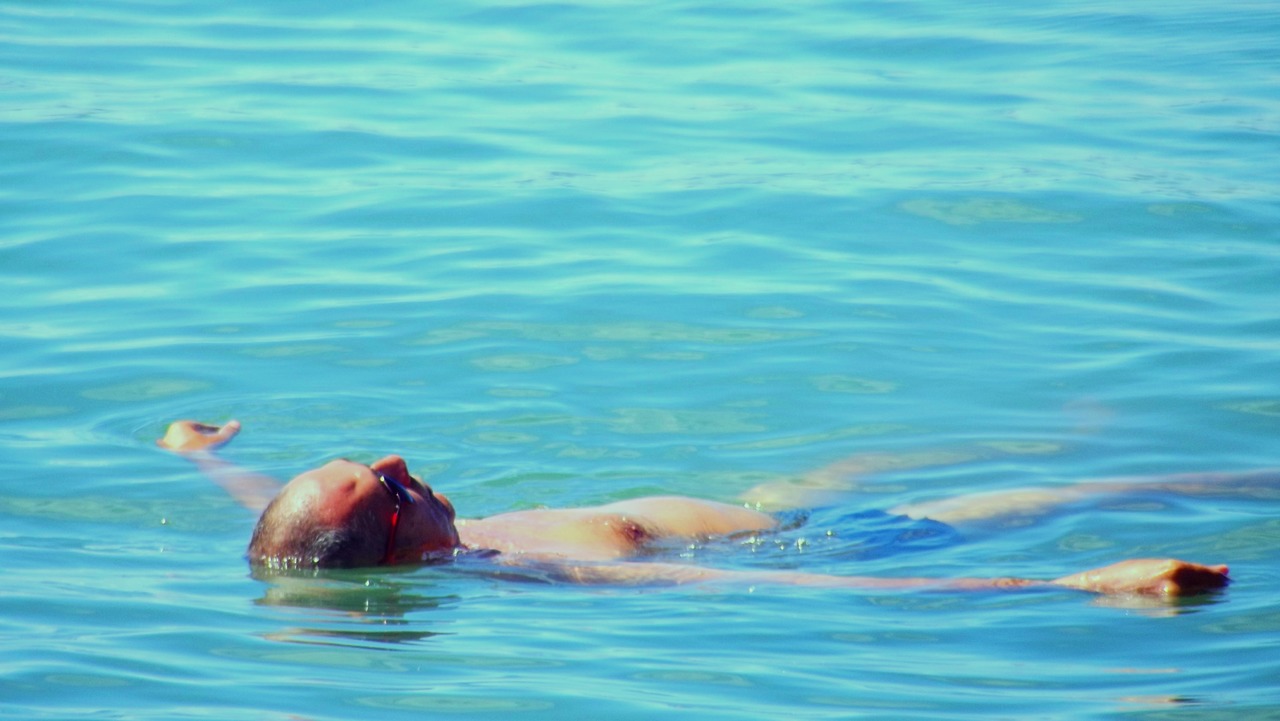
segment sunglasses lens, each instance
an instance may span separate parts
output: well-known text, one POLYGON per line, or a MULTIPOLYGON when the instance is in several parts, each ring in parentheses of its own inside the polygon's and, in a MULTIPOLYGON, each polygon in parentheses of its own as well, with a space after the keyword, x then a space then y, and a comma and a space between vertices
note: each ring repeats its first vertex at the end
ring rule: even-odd
POLYGON ((381 483, 393 494, 394 494, 401 503, 412 504, 417 501, 402 484, 395 480, 387 477, 379 473, 378 477, 381 483))

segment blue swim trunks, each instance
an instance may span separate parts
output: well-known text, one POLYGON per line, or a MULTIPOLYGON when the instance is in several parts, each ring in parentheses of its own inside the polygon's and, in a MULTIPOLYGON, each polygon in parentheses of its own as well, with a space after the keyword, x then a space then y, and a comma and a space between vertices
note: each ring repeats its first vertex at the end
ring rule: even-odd
POLYGON ((947 524, 928 519, 915 519, 878 510, 850 511, 846 509, 828 507, 775 514, 779 522, 778 528, 769 531, 736 535, 687 544, 677 554, 684 559, 761 567, 814 569, 815 564, 840 564, 851 561, 863 561, 954 546, 963 540, 960 532, 947 524))

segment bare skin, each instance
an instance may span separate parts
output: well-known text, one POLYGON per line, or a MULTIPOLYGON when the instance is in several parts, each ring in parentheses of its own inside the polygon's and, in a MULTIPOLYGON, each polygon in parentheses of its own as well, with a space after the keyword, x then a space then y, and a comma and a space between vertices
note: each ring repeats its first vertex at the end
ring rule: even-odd
MULTIPOLYGON (((1029 487, 943 498, 895 506, 888 512, 918 519, 927 518, 969 530, 992 526, 1007 520, 1034 518, 1051 514, 1070 506, 1140 494, 1167 494, 1179 496, 1240 497, 1280 497, 1280 467, 1235 472, 1199 472, 1159 476, 1119 477, 1085 481, 1058 487, 1029 487)), ((761 484, 742 495, 743 502, 752 507, 776 510, 821 505, 845 500, 859 489, 862 478, 883 472, 951 464, 1005 455, 1045 452, 1038 448, 1005 449, 997 445, 985 446, 980 445, 905 455, 865 454, 845 459, 806 474, 798 479, 761 484)))
MULTIPOLYGON (((156 444, 187 458, 247 508, 260 512, 279 493, 278 503, 296 504, 310 515, 341 526, 362 513, 389 520, 379 532, 389 540, 387 556, 366 565, 418 563, 443 555, 468 550, 496 551, 495 563, 530 567, 565 581, 590 584, 679 584, 688 583, 777 584, 878 589, 1014 589, 1058 587, 1108 594, 1138 594, 1165 597, 1193 594, 1226 586, 1227 566, 1208 566, 1171 559, 1136 559, 1052 580, 1000 578, 881 578, 824 575, 790 571, 737 571, 631 560, 650 543, 666 539, 703 539, 713 536, 772 529, 777 523, 772 516, 753 508, 678 496, 648 497, 592 507, 519 511, 476 519, 458 519, 449 500, 410 474, 402 457, 392 455, 368 465, 340 459, 297 476, 283 487, 273 478, 243 470, 213 453, 237 435, 242 427, 234 420, 220 426, 177 420, 156 444), (402 487, 402 502, 389 492, 391 483, 402 487)), ((943 521, 972 522, 1070 500, 1077 493, 1096 492, 1087 485, 1073 491, 956 499, 935 515, 928 506, 897 509, 910 515, 925 514, 943 521)), ((810 478, 809 485, 792 486, 791 504, 772 502, 772 506, 803 505, 813 499, 810 491, 848 491, 833 480, 840 474, 833 466, 810 478)), ((877 468, 884 456, 845 462, 843 472, 877 468)), ((757 496, 776 500, 788 494, 786 483, 752 491, 757 496)))

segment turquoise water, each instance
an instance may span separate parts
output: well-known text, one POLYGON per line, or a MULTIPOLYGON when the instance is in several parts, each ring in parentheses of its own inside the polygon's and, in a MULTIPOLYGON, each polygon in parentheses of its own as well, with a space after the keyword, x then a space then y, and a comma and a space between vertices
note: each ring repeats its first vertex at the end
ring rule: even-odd
MULTIPOLYGON (((1133 2, 437 3, 47 2, 0 4, 0 554, 0 716, 29 719, 680 718, 1279 718, 1280 525, 1271 499, 1172 499, 1059 518, 943 549, 855 562, 814 558, 824 571, 878 575, 1056 575, 1132 556, 1169 555, 1230 564, 1237 582, 1224 594, 1160 608, 1101 603, 1079 594, 901 594, 777 588, 590 589, 523 584, 442 568, 277 580, 251 578, 242 555, 254 519, 188 466, 151 445, 171 418, 242 419, 246 430, 225 455, 283 478, 339 455, 367 460, 398 451, 469 515, 669 493, 721 498, 862 452, 921 454, 980 443, 1018 444, 980 461, 885 474, 851 508, 1090 477, 1276 465, 1280 417, 1280 55, 1280 15, 1272 3, 1133 2)), ((793 548, 775 563, 809 567, 793 548)))

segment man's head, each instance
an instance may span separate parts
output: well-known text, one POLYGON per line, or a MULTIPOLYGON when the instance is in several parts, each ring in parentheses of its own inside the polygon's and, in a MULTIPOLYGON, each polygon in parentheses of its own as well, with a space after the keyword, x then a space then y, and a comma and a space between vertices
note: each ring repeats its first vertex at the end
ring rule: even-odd
POLYGON ((369 466, 346 460, 337 460, 293 478, 265 509, 250 540, 248 553, 251 564, 277 568, 356 567, 420 562, 433 555, 460 547, 454 523, 454 509, 448 500, 408 474, 403 458, 389 456, 369 466))

